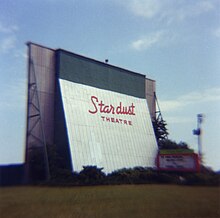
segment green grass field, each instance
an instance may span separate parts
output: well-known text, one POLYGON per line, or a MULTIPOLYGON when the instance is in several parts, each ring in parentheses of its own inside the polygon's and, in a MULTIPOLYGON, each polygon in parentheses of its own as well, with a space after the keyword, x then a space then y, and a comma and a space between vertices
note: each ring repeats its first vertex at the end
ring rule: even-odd
POLYGON ((200 218, 204 217, 211 218, 216 218, 220 217, 220 187, 196 187, 165 185, 122 185, 120 186, 105 186, 83 187, 63 187, 59 188, 55 187, 10 187, 0 188, 0 218, 40 218, 44 217, 49 218, 68 218, 72 217, 77 218, 94 218, 98 217, 109 218, 118 218, 145 217, 152 218, 156 217, 161 218, 200 218))

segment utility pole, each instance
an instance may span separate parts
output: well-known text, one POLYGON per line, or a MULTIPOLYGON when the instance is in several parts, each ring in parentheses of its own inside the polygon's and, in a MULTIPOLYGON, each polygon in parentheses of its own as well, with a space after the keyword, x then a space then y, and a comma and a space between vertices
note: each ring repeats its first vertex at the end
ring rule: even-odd
POLYGON ((198 114, 197 117, 197 129, 195 129, 193 130, 193 134, 198 136, 198 154, 200 162, 201 165, 202 159, 202 132, 201 125, 203 121, 203 116, 204 118, 203 114, 198 114))

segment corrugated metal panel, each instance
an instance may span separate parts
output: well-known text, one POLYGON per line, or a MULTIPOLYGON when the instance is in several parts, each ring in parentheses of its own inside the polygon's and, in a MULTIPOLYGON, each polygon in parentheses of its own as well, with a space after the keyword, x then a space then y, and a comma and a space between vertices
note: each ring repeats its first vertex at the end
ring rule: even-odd
POLYGON ((45 135, 45 139, 48 144, 53 144, 54 122, 54 106, 55 84, 55 51, 34 44, 30 44, 31 58, 30 56, 31 61, 31 65, 30 70, 33 71, 28 73, 30 74, 29 81, 31 83, 36 83, 38 97, 39 99, 39 103, 42 122, 45 135), (36 81, 32 81, 34 80, 33 73, 35 73, 36 81))
POLYGON ((55 53, 53 50, 49 49, 30 43, 28 45, 28 91, 27 114, 26 146, 27 180, 43 180, 49 177, 49 169, 46 144, 47 145, 53 144, 54 140, 54 106, 55 84, 55 53), (34 163, 36 164, 37 161, 37 167, 34 163))
POLYGON ((146 79, 145 82, 145 94, 147 101, 148 106, 150 113, 152 121, 156 116, 156 104, 155 100, 156 86, 156 81, 148 79, 146 79))

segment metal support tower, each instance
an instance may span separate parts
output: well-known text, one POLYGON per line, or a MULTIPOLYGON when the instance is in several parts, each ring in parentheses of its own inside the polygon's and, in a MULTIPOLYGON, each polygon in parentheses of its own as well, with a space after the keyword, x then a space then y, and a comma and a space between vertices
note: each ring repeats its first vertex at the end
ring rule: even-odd
POLYGON ((204 115, 202 114, 198 114, 197 117, 197 129, 195 129, 193 130, 193 134, 198 136, 198 152, 200 163, 202 162, 202 130, 201 125, 203 121, 204 115))
POLYGON ((160 132, 160 139, 168 139, 168 134, 166 126, 167 125, 162 116, 161 110, 160 109, 158 100, 155 92, 154 91, 154 96, 156 104, 155 120, 153 121, 155 122, 157 126, 156 129, 157 127, 157 132, 160 132))

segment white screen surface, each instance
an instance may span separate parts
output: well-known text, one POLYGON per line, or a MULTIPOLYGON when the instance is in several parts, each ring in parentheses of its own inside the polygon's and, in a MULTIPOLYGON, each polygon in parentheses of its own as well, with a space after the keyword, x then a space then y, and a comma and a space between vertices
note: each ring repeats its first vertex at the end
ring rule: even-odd
POLYGON ((147 106, 146 99, 143 99, 122 94, 89 86, 71 82, 59 78, 67 128, 67 131, 71 154, 72 162, 74 171, 81 171, 83 166, 94 165, 105 168, 102 170, 107 173, 123 168, 130 168, 138 166, 149 167, 154 167, 157 153, 157 146, 152 125, 151 120, 147 106))

